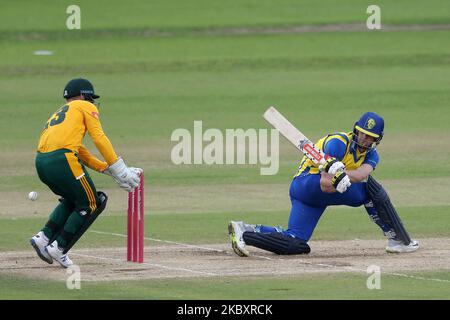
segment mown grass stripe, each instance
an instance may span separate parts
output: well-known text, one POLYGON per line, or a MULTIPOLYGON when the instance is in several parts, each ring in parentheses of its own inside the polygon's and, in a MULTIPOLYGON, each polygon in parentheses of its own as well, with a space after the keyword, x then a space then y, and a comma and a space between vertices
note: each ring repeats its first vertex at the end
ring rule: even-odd
POLYGON ((54 64, 30 66, 25 65, 0 67, 0 72, 3 76, 46 75, 79 74, 90 73, 94 71, 98 74, 135 73, 160 72, 213 71, 254 70, 292 70, 355 69, 366 67, 387 68, 405 66, 450 66, 450 54, 418 54, 416 55, 397 55, 346 57, 335 57, 331 58, 325 57, 303 58, 257 58, 249 59, 245 58, 237 59, 215 59, 184 61, 154 62, 110 63, 102 63, 78 65, 58 65, 54 64))
MULTIPOLYGON (((368 30, 365 23, 339 23, 335 24, 303 25, 242 26, 189 28, 128 28, 106 29, 83 29, 76 32, 67 32, 67 30, 49 31, 0 31, 0 41, 37 41, 74 39, 93 39, 128 38, 184 37, 188 36, 197 37, 237 36, 260 35, 287 34, 322 33, 323 32, 367 32, 368 30)), ((406 24, 402 25, 388 24, 382 24, 382 32, 412 31, 439 30, 450 30, 450 23, 443 23, 441 24, 406 24)))

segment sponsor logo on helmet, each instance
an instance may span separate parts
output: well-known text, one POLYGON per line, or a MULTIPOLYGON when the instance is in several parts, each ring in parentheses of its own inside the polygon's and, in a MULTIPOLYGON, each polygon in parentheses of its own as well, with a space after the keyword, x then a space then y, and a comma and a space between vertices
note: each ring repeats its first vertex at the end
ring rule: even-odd
POLYGON ((370 118, 366 121, 365 127, 369 129, 371 129, 375 127, 376 123, 374 119, 370 118))

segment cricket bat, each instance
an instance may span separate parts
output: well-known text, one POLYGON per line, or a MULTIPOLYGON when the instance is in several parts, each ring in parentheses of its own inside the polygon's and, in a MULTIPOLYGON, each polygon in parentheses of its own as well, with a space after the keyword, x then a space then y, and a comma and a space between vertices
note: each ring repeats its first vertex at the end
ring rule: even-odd
POLYGON ((301 132, 284 117, 275 107, 271 106, 265 112, 263 116, 265 120, 281 133, 281 134, 299 150, 309 159, 314 162, 318 166, 323 165, 328 157, 318 148, 301 132))

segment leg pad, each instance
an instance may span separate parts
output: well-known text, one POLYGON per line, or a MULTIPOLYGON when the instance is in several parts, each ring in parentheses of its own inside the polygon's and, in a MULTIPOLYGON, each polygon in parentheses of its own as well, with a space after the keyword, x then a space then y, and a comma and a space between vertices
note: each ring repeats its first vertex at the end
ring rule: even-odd
POLYGON ((392 204, 388 195, 384 188, 371 176, 369 176, 366 185, 368 195, 372 200, 374 206, 377 212, 378 216, 383 223, 387 224, 394 230, 395 234, 395 239, 400 240, 406 245, 407 245, 412 241, 408 233, 402 223, 401 220, 392 204))
POLYGON ((243 239, 246 244, 281 255, 306 254, 310 252, 310 248, 306 241, 296 238, 291 237, 278 232, 274 232, 267 234, 251 232, 243 232, 243 239))
POLYGON ((71 248, 79 239, 92 224, 95 220, 100 214, 105 209, 108 198, 106 194, 101 191, 97 192, 100 203, 98 204, 97 209, 86 218, 86 220, 81 228, 73 237, 64 249, 63 253, 66 254, 71 248))

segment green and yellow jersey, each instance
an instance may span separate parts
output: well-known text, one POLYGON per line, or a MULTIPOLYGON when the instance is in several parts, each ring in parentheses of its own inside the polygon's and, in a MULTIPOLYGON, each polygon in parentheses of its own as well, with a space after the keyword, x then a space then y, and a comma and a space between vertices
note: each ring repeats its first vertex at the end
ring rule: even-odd
POLYGON ((75 100, 68 103, 62 107, 49 118, 41 134, 37 151, 41 153, 46 153, 61 149, 67 149, 73 151, 75 159, 68 158, 69 164, 75 166, 71 169, 77 171, 73 174, 81 173, 74 162, 77 157, 88 167, 97 171, 103 171, 110 165, 116 162, 118 158, 110 141, 103 131, 99 118, 99 112, 96 106, 88 101, 80 100, 75 100), (86 132, 88 132, 98 150, 106 161, 101 161, 89 152, 82 142, 86 132))
MULTIPOLYGON (((379 161, 378 155, 375 149, 367 150, 369 151, 360 152, 358 148, 352 142, 352 132, 345 133, 345 132, 336 133, 330 134, 318 140, 315 144, 315 146, 322 150, 326 154, 339 160, 346 166, 346 170, 354 170, 360 167, 361 165, 366 163, 372 166, 374 169, 379 161)), ((298 173, 294 176, 303 176, 307 174, 319 174, 319 168, 310 160, 304 156, 300 163, 298 173)))

